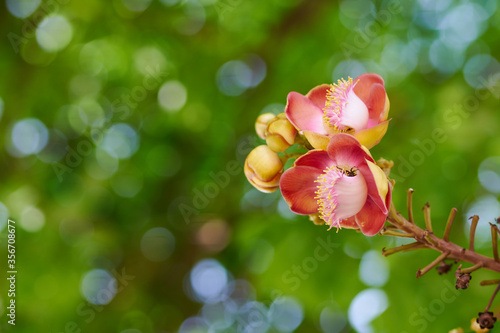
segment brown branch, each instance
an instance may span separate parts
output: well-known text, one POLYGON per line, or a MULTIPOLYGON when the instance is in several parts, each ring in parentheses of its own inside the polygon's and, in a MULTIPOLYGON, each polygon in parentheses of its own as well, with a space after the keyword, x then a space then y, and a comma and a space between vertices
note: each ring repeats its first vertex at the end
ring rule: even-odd
MULTIPOLYGON (((449 253, 448 258, 456 260, 470 263, 473 265, 481 264, 483 268, 500 273, 500 262, 495 261, 493 258, 487 257, 440 238, 433 234, 431 234, 427 231, 422 229, 415 224, 410 222, 404 218, 401 214, 397 212, 393 204, 391 204, 389 216, 387 221, 405 233, 412 234, 417 243, 412 243, 412 249, 416 249, 422 247, 433 249, 442 253, 449 253), (420 247, 416 244, 421 244, 420 247)), ((396 253, 394 251, 388 254, 396 253)))

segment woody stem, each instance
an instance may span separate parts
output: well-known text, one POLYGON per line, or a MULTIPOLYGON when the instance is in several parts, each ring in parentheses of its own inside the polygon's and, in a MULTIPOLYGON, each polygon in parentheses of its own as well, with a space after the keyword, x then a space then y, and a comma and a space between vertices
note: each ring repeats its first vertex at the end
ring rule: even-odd
MULTIPOLYGON (((481 266, 483 268, 500 273, 500 262, 495 261, 495 259, 485 256, 464 248, 447 240, 439 238, 434 234, 417 226, 416 224, 412 223, 405 218, 398 212, 396 210, 392 203, 387 221, 401 231, 407 234, 409 234, 423 247, 435 250, 441 253, 448 253, 447 258, 470 263, 475 267, 481 266)), ((391 249, 385 251, 385 253, 392 253, 391 249)), ((420 246, 416 247, 414 244, 412 248, 419 248, 420 246)))
POLYGON ((496 288, 490 299, 490 300, 484 312, 487 312, 491 306, 491 305, 493 301, 496 296, 496 295, 500 289, 500 283, 499 283, 496 288))

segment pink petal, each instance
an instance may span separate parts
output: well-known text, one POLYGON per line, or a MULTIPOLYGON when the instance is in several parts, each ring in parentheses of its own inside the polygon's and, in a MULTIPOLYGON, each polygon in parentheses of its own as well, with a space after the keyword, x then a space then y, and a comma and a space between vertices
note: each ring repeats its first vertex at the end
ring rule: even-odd
POLYGON ((353 216, 351 217, 350 217, 341 221, 340 223, 340 227, 344 228, 353 229, 359 229, 359 227, 356 221, 354 216, 353 216))
POLYGON ((365 163, 365 159, 374 160, 362 149, 360 144, 356 138, 348 134, 341 133, 333 136, 327 148, 328 153, 330 157, 335 163, 337 165, 343 165, 353 167, 358 167, 365 163))
POLYGON ((387 213, 382 212, 376 204, 369 198, 368 198, 364 206, 359 213, 355 215, 355 219, 363 234, 367 236, 372 236, 377 234, 382 228, 385 222, 387 217, 387 213))
POLYGON ((381 84, 376 83, 371 86, 370 93, 369 97, 366 104, 368 108, 370 116, 370 120, 376 121, 377 125, 380 121, 380 117, 385 108, 386 96, 385 88, 381 84))
POLYGON ((353 82, 358 82, 354 88, 356 95, 367 104, 368 100, 370 96, 371 88, 372 85, 377 83, 384 86, 384 80, 378 74, 372 73, 366 73, 357 77, 353 82))
POLYGON ((315 198, 316 194, 317 186, 316 180, 321 173, 318 168, 306 166, 296 166, 298 167, 293 167, 284 172, 280 180, 280 187, 283 197, 290 207, 291 211, 297 214, 304 215, 310 215, 318 212, 318 205, 315 198))
POLYGON ((326 100, 327 93, 330 88, 330 84, 322 84, 310 90, 306 96, 309 99, 313 102, 313 104, 322 110, 325 108, 326 100))
POLYGON ((323 110, 317 106, 310 100, 306 97, 296 92, 289 92, 287 99, 287 104, 285 109, 285 113, 290 122, 299 130, 302 131, 306 130, 316 132, 322 134, 326 134, 323 125, 323 110))
POLYGON ((324 172, 328 168, 334 165, 334 163, 329 157, 327 152, 322 150, 312 150, 297 159, 294 164, 295 167, 300 166, 304 166, 316 168, 320 172, 324 172))

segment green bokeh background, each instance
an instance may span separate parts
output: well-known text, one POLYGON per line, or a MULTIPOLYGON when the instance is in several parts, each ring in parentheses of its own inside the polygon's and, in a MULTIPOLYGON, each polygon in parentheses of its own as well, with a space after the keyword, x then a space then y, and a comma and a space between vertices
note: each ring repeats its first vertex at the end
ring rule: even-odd
MULTIPOLYGON (((436 233, 441 234, 451 207, 459 208, 451 240, 466 245, 466 214, 475 201, 488 195, 498 205, 498 194, 484 189, 478 178, 478 167, 487 158, 500 155, 499 77, 500 17, 497 1, 377 1, 224 0, 142 1, 55 0, 47 2, 25 18, 15 17, 4 0, 0 6, 0 194, 4 214, 17 222, 16 327, 7 324, 6 228, 1 221, 0 331, 25 332, 177 332, 186 319, 198 315, 203 305, 187 296, 190 270, 202 259, 214 258, 236 279, 246 279, 255 289, 255 299, 268 307, 277 295, 291 296, 303 307, 304 318, 296 332, 356 332, 348 320, 349 305, 358 294, 368 288, 378 288, 387 294, 387 309, 370 323, 373 332, 446 332, 461 325, 467 330, 471 319, 485 307, 493 288, 479 286, 479 281, 498 277, 492 272, 474 273, 470 288, 446 304, 441 295, 453 295, 445 281, 454 284, 453 273, 441 277, 433 272, 416 281, 415 273, 438 255, 428 250, 394 255, 385 260, 390 278, 380 286, 369 286, 360 279, 359 264, 364 253, 405 243, 386 236, 366 237, 351 230, 331 231, 289 213, 278 193, 261 194, 246 182, 241 165, 251 148, 263 143, 254 133, 254 120, 262 111, 282 112, 289 91, 305 93, 314 86, 369 71, 383 75, 391 104, 389 132, 371 154, 395 161, 394 203, 405 212, 406 188, 414 188, 417 223, 424 224, 420 208, 429 200, 436 233), (139 137, 137 149, 130 157, 120 159, 116 170, 108 172, 96 162, 97 146, 90 135, 104 132, 118 123, 127 123, 139 137), (82 304, 92 310, 81 293, 82 278, 92 269, 123 271, 134 277, 110 303, 82 314, 77 311, 82 304), (48 145, 41 153, 16 156, 12 135, 14 126, 26 118, 37 118, 51 131, 49 138, 63 138, 60 145, 48 145), (35 30, 43 18, 55 14, 65 17, 73 29, 69 44, 56 52, 47 52, 40 46, 35 30), (141 239, 148 230, 159 227, 168 229, 176 240, 170 257, 158 262, 149 260, 141 249, 141 239), (294 266, 311 260, 320 239, 335 242, 335 251, 298 283, 289 281, 294 266), (161 80, 123 113, 113 103, 144 84, 146 66, 161 69, 161 80), (187 100, 169 111, 159 103, 159 90, 166 81, 185 88, 187 100), (213 197, 198 205, 197 193, 214 183, 212 176, 230 168, 234 171, 213 197), (265 63, 265 78, 254 87, 245 86, 249 74, 260 74, 265 63), (240 70, 226 74, 221 67, 236 60, 240 70), (327 307, 332 314, 329 326, 319 319, 327 307), (441 143, 431 139, 436 128, 446 134, 441 143), (489 87, 475 83, 479 77, 491 78, 489 87), (71 151, 76 151, 81 159, 71 160, 71 151), (69 114, 77 115, 80 120, 68 121, 69 114), (431 309, 427 319, 420 309, 431 309), (82 141, 90 144, 83 155, 82 141)), ((481 216, 481 224, 491 223, 496 216, 481 216)), ((478 250, 490 254, 489 243, 478 250)), ((236 326, 223 332, 237 332, 236 326)), ((166 99, 178 100, 176 93, 166 99)))

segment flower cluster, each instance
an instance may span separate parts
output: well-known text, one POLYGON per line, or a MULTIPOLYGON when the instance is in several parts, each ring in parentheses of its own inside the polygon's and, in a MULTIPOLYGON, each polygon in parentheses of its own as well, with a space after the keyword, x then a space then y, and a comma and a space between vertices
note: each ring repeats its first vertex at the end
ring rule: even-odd
POLYGON ((354 79, 340 80, 335 84, 330 85, 324 84, 314 88, 305 95, 295 92, 289 92, 285 112, 278 115, 267 113, 259 116, 255 125, 257 134, 266 141, 266 145, 257 146, 247 157, 244 168, 245 174, 250 183, 259 190, 265 192, 272 192, 280 188, 282 195, 294 213, 308 216, 317 224, 325 224, 331 227, 360 229, 363 234, 371 236, 377 234, 383 226, 387 217, 391 200, 391 184, 383 171, 375 162, 368 149, 376 145, 386 133, 388 126, 389 100, 385 91, 383 79, 378 74, 366 73, 354 79), (292 166, 284 171, 286 160, 297 157, 292 166), (290 148, 300 152, 289 153, 290 148))

